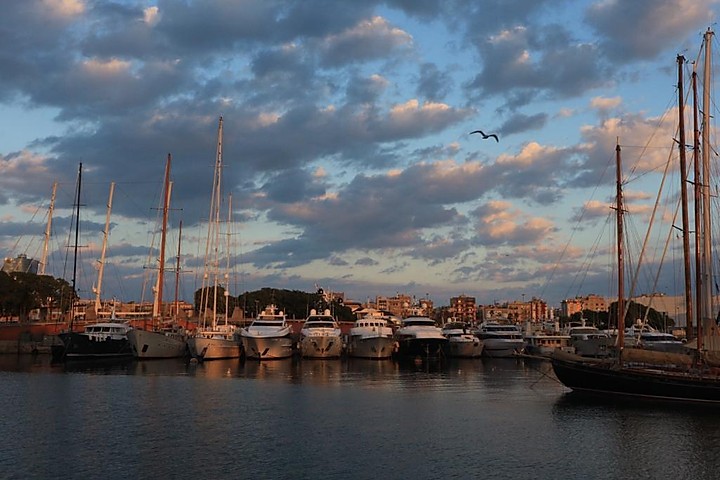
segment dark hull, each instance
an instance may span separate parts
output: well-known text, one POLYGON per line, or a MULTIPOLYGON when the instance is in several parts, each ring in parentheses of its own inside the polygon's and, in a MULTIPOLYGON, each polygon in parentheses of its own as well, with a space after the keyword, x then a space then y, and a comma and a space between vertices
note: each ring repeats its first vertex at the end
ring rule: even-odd
POLYGON ((648 368, 615 367, 610 361, 588 362, 554 354, 551 360, 555 375, 565 386, 575 391, 682 401, 703 402, 720 402, 720 377, 648 368))
POLYGON ((447 340, 434 338, 428 339, 421 338, 419 339, 403 339, 399 341, 397 355, 398 357, 413 358, 439 358, 444 356, 444 350, 447 344, 447 340))
POLYGON ((131 346, 127 338, 119 339, 94 340, 90 337, 81 333, 71 332, 58 334, 63 345, 54 345, 52 348, 52 356, 55 361, 78 359, 85 359, 108 358, 131 357, 133 354, 131 346))

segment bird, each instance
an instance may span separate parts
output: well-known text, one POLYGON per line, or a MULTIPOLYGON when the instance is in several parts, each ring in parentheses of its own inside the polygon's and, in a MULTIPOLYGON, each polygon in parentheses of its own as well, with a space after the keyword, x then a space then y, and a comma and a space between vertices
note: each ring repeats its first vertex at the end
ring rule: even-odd
POLYGON ((483 139, 493 138, 497 141, 495 142, 499 142, 498 137, 496 134, 486 134, 482 131, 480 130, 476 130, 469 133, 472 134, 478 133, 481 134, 483 139))

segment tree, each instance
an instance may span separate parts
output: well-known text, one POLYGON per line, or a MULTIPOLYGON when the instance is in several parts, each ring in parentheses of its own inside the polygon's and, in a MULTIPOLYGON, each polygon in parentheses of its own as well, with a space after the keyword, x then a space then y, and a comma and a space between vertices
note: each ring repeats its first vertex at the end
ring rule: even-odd
POLYGON ((0 276, 0 314, 4 316, 16 316, 22 321, 27 319, 30 311, 44 307, 51 308, 60 308, 63 314, 70 310, 73 300, 78 297, 66 280, 50 276, 19 272, 6 273, 2 272, 0 276))

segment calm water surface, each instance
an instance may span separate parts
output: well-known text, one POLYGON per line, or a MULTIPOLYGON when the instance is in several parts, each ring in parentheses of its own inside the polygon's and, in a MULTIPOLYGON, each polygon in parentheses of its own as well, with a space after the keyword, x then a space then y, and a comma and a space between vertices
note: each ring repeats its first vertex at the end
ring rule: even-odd
POLYGON ((266 362, 217 361, 194 365, 181 360, 134 362, 104 365, 50 365, 49 357, 0 356, 0 395, 1 421, 0 474, 1 479, 58 478, 306 479, 573 478, 633 478, 712 479, 720 476, 720 408, 640 401, 609 401, 572 395, 554 379, 549 364, 505 359, 452 361, 442 365, 405 365, 390 361, 343 361, 293 360, 266 362))

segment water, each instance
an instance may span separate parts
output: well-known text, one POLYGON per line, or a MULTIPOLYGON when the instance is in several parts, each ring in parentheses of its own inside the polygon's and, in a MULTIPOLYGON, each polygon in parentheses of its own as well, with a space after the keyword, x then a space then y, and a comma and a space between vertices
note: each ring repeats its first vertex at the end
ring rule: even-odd
POLYGON ((521 478, 716 478, 720 462, 720 408, 641 401, 609 401, 572 395, 551 376, 549 364, 505 359, 452 361, 444 365, 401 365, 391 361, 297 361, 256 362, 218 361, 195 365, 180 360, 139 362, 93 366, 84 365, 52 366, 46 357, 0 355, 0 397, 1 421, 0 479, 245 478, 262 479, 521 478))

